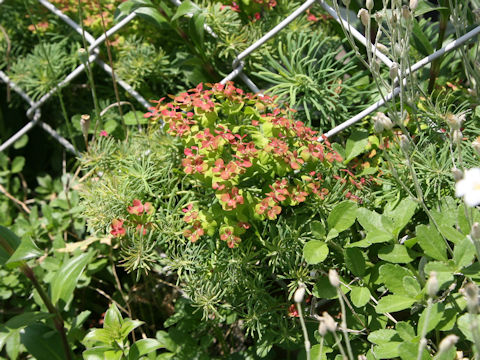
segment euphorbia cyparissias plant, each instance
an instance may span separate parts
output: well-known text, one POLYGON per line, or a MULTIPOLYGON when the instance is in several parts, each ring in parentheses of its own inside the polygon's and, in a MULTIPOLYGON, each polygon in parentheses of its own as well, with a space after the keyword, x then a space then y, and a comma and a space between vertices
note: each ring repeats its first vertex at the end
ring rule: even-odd
MULTIPOLYGON (((317 132, 292 119, 293 110, 279 106, 271 97, 245 93, 231 83, 210 85, 205 90, 202 84, 173 98, 171 102, 165 102, 163 98, 143 116, 154 121, 163 123, 168 134, 181 138, 184 156, 182 160, 183 171, 200 192, 195 202, 183 209, 186 228, 183 234, 193 242, 205 235, 214 236, 218 230, 218 237, 232 248, 239 244, 244 233, 256 229, 258 224, 266 220, 275 220, 286 206, 295 206, 306 201, 310 197, 322 198, 330 192, 325 186, 324 175, 332 176, 333 163, 341 165, 342 158, 331 146, 327 140, 319 142, 317 132)), ((340 180, 349 183, 335 175, 340 180)))

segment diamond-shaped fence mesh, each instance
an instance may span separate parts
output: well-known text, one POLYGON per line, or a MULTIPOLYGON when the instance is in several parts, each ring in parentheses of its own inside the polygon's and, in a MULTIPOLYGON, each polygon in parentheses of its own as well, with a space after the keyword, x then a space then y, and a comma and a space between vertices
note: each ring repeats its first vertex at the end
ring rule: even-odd
MULTIPOLYGON (((288 16, 237 56, 232 63, 232 71, 220 82, 224 84, 238 77, 255 93, 260 93, 259 89, 244 71, 244 61, 247 57, 280 32, 294 20, 301 15, 317 1, 351 36, 364 46, 367 46, 367 39, 323 0, 307 0, 288 16)), ((80 155, 72 144, 49 125, 41 120, 41 106, 61 89, 86 70, 84 63, 75 69, 46 94, 35 102, 4 73, 0 69, 0 80, 21 96, 29 105, 27 115, 31 120, 21 129, 0 145, 0 153, 12 145, 21 137, 30 131, 37 124, 68 150, 76 155, 80 155)), ((138 15, 134 12, 120 21, 101 36, 96 39, 77 23, 63 13, 47 0, 39 0, 37 1, 80 34, 84 36, 89 45, 88 50, 88 63, 94 62, 111 76, 115 76, 115 81, 144 107, 148 108, 152 105, 128 84, 113 73, 111 67, 100 59, 98 47, 109 37, 131 22, 138 15)), ((420 69, 446 53, 458 48, 480 33, 480 26, 477 27, 421 60, 411 66, 407 72, 399 75, 400 80, 406 85, 406 77, 411 73, 420 69)), ((400 93, 400 85, 380 100, 371 105, 353 117, 323 134, 327 138, 349 127, 376 110, 395 97, 400 93)), ((369 44, 375 56, 390 69, 394 63, 387 56, 378 51, 373 44, 369 44)), ((210 27, 205 24, 205 30, 216 38, 216 35, 210 27)), ((175 5, 180 6, 182 2, 178 0, 171 0, 175 5)), ((3 1, 0 0, 0 8, 3 1)))

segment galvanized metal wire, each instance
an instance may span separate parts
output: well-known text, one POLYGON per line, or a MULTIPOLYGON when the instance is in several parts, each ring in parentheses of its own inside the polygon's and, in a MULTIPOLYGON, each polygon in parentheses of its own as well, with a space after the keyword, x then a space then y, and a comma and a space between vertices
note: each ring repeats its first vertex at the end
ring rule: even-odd
MULTIPOLYGON (((341 23, 354 39, 365 47, 369 41, 355 27, 344 19, 331 7, 323 0, 307 0, 282 21, 236 56, 232 64, 232 71, 220 82, 224 84, 238 77, 255 93, 260 94, 260 89, 248 76, 244 71, 244 60, 268 41, 274 37, 293 21, 301 15, 317 1, 337 22, 341 23)), ((78 156, 80 155, 73 145, 49 125, 41 121, 41 107, 48 100, 60 89, 66 86, 87 69, 83 63, 75 69, 46 94, 35 102, 4 73, 0 70, 0 81, 7 85, 28 103, 29 107, 26 113, 31 120, 21 129, 0 145, 0 152, 5 150, 33 128, 38 125, 60 143, 68 151, 78 156)), ((106 41, 106 39, 127 25, 137 16, 135 11, 107 30, 107 32, 96 39, 76 22, 63 13, 47 0, 37 0, 48 10, 71 27, 79 34, 84 36, 89 45, 87 50, 89 55, 88 62, 95 63, 112 77, 113 73, 111 67, 98 58, 99 52, 98 47, 106 41)), ((480 25, 464 35, 453 41, 437 51, 414 64, 410 69, 397 80, 406 84, 406 78, 410 73, 414 72, 427 65, 439 57, 463 45, 480 33, 480 25)), ((319 139, 330 137, 346 129, 378 109, 397 96, 400 92, 399 85, 383 98, 343 123, 326 132, 319 139)), ((140 94, 127 83, 115 75, 115 81, 146 109, 152 105, 140 94)), ((377 50, 374 44, 369 44, 376 57, 390 69, 393 63, 388 57, 377 50)), ((205 29, 212 37, 217 38, 217 34, 206 24, 205 29)), ((178 0, 171 0, 176 6, 180 6, 182 2, 178 0)), ((186 16, 193 16, 191 13, 186 16)), ((0 0, 1 5, 4 0, 0 0)))

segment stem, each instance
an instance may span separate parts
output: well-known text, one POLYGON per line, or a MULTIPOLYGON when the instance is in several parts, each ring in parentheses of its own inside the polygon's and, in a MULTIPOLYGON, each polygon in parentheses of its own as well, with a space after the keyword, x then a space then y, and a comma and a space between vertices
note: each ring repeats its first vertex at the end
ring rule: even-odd
POLYGON ((342 314, 341 315, 341 325, 343 334, 345 338, 346 345, 349 358, 353 360, 354 359, 352 350, 348 335, 347 328, 346 315, 346 311, 345 304, 343 298, 343 294, 340 286, 338 287, 337 288, 337 292, 339 299, 342 314))
MULTIPOLYGON (((437 41, 436 50, 441 48, 444 40, 450 11, 441 10, 440 13, 439 29, 439 33, 437 41)), ((432 93, 435 85, 436 78, 438 77, 441 63, 443 59, 443 55, 433 61, 430 70, 430 77, 428 87, 428 93, 432 93)), ((448 9, 448 5, 445 1, 441 1, 441 7, 446 6, 448 9)))
POLYGON ((425 348, 427 343, 426 336, 429 320, 431 309, 433 302, 432 298, 430 296, 427 301, 427 306, 426 311, 427 311, 425 320, 423 326, 420 340, 418 349, 417 360, 421 360, 422 358, 423 352, 425 348))
POLYGON ((311 345, 309 339, 308 334, 305 323, 302 310, 301 303, 296 303, 298 314, 299 312, 299 319, 301 324, 302 330, 304 337, 304 343, 306 354, 306 360, 310 360, 310 353, 311 345))

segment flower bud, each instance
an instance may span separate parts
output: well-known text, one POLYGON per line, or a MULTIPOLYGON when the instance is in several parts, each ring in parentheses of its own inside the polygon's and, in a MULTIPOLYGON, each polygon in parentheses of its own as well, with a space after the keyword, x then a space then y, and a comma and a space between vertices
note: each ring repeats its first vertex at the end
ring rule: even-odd
POLYGON ((397 57, 401 57, 402 53, 402 48, 400 44, 396 43, 395 45, 394 43, 394 52, 397 57))
POLYGON ((366 7, 370 12, 373 9, 374 5, 374 1, 372 0, 366 0, 366 7))
POLYGON ((410 142, 407 136, 403 134, 402 133, 399 137, 399 143, 400 147, 403 151, 408 152, 410 148, 410 142))
POLYGON ((88 52, 83 48, 79 48, 77 52, 79 59, 82 64, 85 64, 88 60, 88 52))
POLYGON ((480 156, 480 136, 478 137, 477 137, 475 141, 472 142, 472 146, 478 155, 480 156))
POLYGON ((333 286, 336 288, 338 288, 340 285, 340 280, 337 271, 333 269, 330 269, 328 274, 329 280, 332 286, 333 286))
POLYGON ((398 73, 399 64, 395 62, 393 62, 391 68, 390 66, 389 75, 391 80, 393 81, 397 77, 398 73))
POLYGON ((412 11, 413 12, 416 8, 418 4, 418 0, 410 0, 409 5, 409 7, 412 11))
POLYGON ((437 277, 437 273, 435 271, 431 271, 433 272, 430 272, 429 278, 427 282, 426 287, 427 293, 430 298, 434 298, 439 289, 439 285, 437 277))
POLYGON ((323 312, 322 317, 323 315, 324 322, 326 327, 328 331, 333 332, 337 331, 336 330, 336 325, 337 325, 333 318, 326 312, 323 312))
POLYGON ((472 226, 471 232, 470 234, 473 240, 480 240, 480 224, 477 222, 475 222, 472 226))
POLYGON ((342 1, 344 5, 344 6, 348 8, 350 4, 350 0, 342 0, 342 1))
POLYGON ((453 169, 452 167, 452 172, 454 179, 456 182, 460 181, 463 177, 463 172, 457 168, 455 166, 453 169))
MULTIPOLYGON (((379 25, 382 22, 383 18, 383 13, 381 11, 377 11, 374 16, 375 16, 376 21, 379 25)), ((380 37, 379 35, 378 39, 380 37)))
POLYGON ((440 342, 438 352, 436 356, 437 357, 438 357, 450 350, 457 342, 459 339, 459 337, 455 335, 451 334, 447 336, 440 342))
POLYGON ((452 135, 452 139, 455 144, 460 144, 463 138, 463 133, 459 130, 454 130, 452 135))
POLYGON ((302 285, 301 283, 295 292, 294 295, 294 302, 297 303, 301 303, 303 300, 305 293, 305 286, 302 282, 302 285))
POLYGON ((377 112, 372 118, 372 119, 374 123, 374 129, 376 133, 380 133, 384 131, 385 130, 390 130, 393 126, 393 124, 390 118, 386 116, 383 112, 377 112))
POLYGON ((360 9, 357 15, 357 17, 361 20, 362 24, 366 27, 368 25, 370 18, 370 16, 367 10, 363 8, 361 9, 360 9))
POLYGON ((409 9, 408 6, 404 5, 402 7, 402 15, 405 20, 411 19, 410 18, 410 16, 411 14, 409 9))
POLYGON ((377 42, 376 47, 380 52, 384 54, 388 54, 388 48, 384 45, 380 43, 378 43, 377 42))

